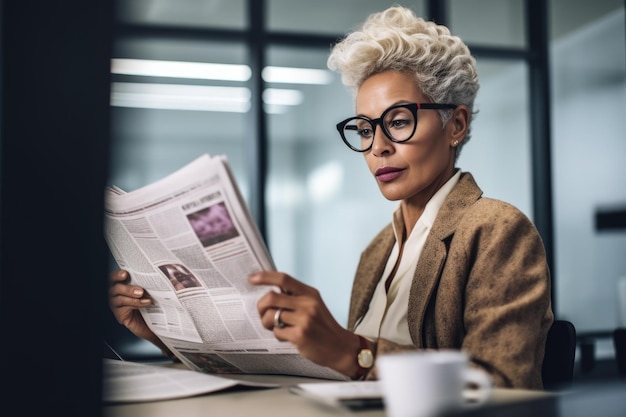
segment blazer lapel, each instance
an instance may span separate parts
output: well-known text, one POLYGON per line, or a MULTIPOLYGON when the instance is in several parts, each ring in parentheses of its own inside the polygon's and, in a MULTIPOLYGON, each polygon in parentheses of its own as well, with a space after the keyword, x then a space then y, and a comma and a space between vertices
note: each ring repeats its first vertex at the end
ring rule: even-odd
POLYGON ((448 243, 453 235, 457 225, 463 216, 463 212, 481 196, 482 192, 476 184, 471 174, 463 173, 458 183, 448 196, 439 211, 426 241, 418 262, 410 291, 408 313, 407 319, 412 340, 419 349, 429 345, 425 342, 429 335, 424 325, 428 307, 442 274, 442 270, 448 255, 448 243))

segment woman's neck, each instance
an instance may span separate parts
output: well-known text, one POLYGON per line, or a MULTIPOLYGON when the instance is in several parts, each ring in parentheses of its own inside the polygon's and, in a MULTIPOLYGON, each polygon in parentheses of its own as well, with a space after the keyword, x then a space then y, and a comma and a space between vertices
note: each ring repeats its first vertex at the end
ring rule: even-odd
POLYGON ((424 206, 419 207, 406 204, 403 200, 401 207, 404 225, 405 230, 402 237, 405 241, 410 234, 413 228, 419 219, 424 210, 424 206))
POLYGON ((448 182, 456 172, 456 169, 453 165, 450 169, 429 187, 423 193, 404 200, 401 203, 402 214, 405 227, 405 239, 410 235, 413 228, 423 213, 428 203, 441 187, 448 182))

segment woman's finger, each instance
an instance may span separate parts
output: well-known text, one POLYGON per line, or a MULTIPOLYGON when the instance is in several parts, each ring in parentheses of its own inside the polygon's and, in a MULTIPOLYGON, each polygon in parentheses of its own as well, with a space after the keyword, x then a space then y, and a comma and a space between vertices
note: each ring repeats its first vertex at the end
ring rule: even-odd
POLYGON ((248 279, 250 284, 257 285, 270 285, 278 287, 284 293, 290 295, 304 295, 311 292, 312 288, 284 273, 271 271, 264 271, 250 275, 248 279))
MULTIPOLYGON (((269 291, 257 300, 257 308, 261 317, 265 317, 266 313, 273 318, 272 315, 276 309, 281 308, 284 310, 294 311, 298 309, 302 296, 292 296, 281 292, 273 291, 269 291)), ((269 325, 271 320, 268 318, 263 322, 269 325)))
POLYGON ((124 283, 128 281, 130 277, 128 271, 120 269, 119 269, 110 273, 109 278, 111 282, 111 286, 117 283, 124 283))

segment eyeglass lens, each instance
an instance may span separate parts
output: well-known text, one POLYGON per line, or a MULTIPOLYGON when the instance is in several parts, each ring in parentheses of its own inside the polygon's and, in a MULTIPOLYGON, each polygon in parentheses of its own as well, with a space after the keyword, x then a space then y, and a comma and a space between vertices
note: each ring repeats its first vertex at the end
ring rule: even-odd
POLYGON ((390 108, 378 119, 372 120, 362 117, 356 117, 351 119, 344 125, 343 132, 343 136, 350 146, 358 150, 367 150, 372 144, 377 124, 381 125, 385 134, 392 140, 396 142, 401 142, 409 140, 415 131, 416 121, 414 113, 409 109, 404 107, 390 108))

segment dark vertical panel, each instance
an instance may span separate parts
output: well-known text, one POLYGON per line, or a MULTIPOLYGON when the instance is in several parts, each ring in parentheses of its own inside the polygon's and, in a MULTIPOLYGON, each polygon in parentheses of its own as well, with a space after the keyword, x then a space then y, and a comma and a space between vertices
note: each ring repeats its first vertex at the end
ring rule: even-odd
POLYGON ((101 382, 102 322, 106 301, 107 252, 102 235, 103 189, 108 168, 109 110, 109 77, 112 22, 115 2, 110 0, 2 1, 1 41, 2 79, 0 149, 0 318, 2 333, 0 374, 4 383, 1 396, 3 408, 21 415, 95 416, 100 414, 101 382))
POLYGON ((266 47, 265 32, 265 0, 248 0, 249 38, 248 42, 252 75, 250 82, 251 94, 251 103, 249 129, 249 135, 245 151, 247 160, 251 195, 249 203, 252 214, 256 221, 262 235, 267 241, 266 226, 265 191, 266 185, 268 145, 266 119, 264 112, 262 95, 264 88, 264 83, 261 72, 265 65, 265 51, 266 47))
POLYGON ((550 110, 549 51, 548 9, 546 0, 527 0, 526 6, 527 18, 527 33, 530 56, 529 66, 530 108, 532 167, 533 213, 534 221, 544 241, 547 253, 547 257, 552 273, 552 297, 553 309, 556 308, 554 299, 556 278, 554 258, 554 247, 552 189, 552 182, 550 110))
POLYGON ((448 26, 448 22, 447 7, 448 0, 427 0, 426 4, 426 8, 428 19, 437 23, 438 24, 448 26))

